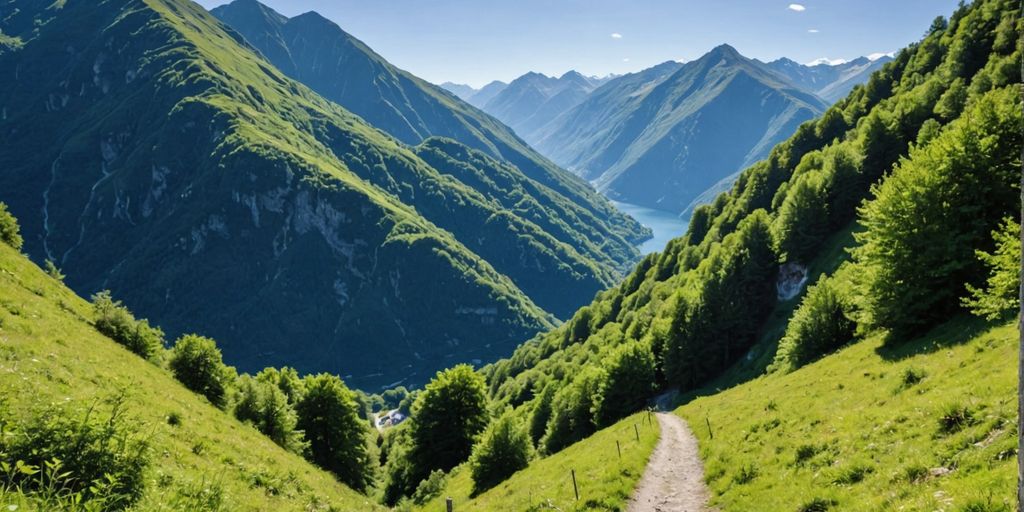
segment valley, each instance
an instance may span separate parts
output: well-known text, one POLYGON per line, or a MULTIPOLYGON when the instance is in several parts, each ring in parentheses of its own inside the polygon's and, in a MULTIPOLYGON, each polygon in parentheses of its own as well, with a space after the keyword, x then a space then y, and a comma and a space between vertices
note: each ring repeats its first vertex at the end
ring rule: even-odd
POLYGON ((613 205, 621 211, 635 219, 642 225, 651 229, 651 238, 637 247, 643 255, 663 251, 669 241, 685 234, 689 224, 689 219, 678 214, 615 201, 611 201, 613 205))

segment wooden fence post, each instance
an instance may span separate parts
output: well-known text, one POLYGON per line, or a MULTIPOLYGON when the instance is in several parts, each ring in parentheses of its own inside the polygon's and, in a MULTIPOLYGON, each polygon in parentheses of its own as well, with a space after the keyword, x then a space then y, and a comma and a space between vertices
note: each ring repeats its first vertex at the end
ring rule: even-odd
POLYGON ((709 437, 712 441, 713 439, 713 431, 710 422, 709 418, 706 416, 706 422, 709 433, 709 437))
POLYGON ((449 512, 453 512, 453 500, 451 497, 447 497, 446 500, 446 511, 449 512))
POLYGON ((640 440, 638 430, 638 428, 636 424, 634 424, 634 428, 637 442, 641 441, 640 440))
POLYGON ((580 500, 579 499, 579 495, 575 474, 575 470, 571 469, 572 480, 573 484, 576 501, 580 500))
POLYGON ((621 450, 620 443, 617 439, 616 441, 616 445, 619 459, 621 460, 621 450))

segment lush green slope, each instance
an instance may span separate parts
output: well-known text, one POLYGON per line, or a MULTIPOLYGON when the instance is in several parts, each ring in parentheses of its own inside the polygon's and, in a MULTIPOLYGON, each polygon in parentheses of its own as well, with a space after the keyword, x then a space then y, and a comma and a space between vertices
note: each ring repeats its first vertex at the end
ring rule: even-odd
MULTIPOLYGON (((146 490, 136 510, 377 510, 375 503, 338 483, 333 476, 316 468, 297 455, 287 452, 251 427, 243 424, 179 384, 167 371, 143 359, 98 333, 91 323, 93 307, 6 244, 0 243, 0 391, 8 425, 52 406, 82 414, 92 406, 97 417, 108 413, 107 401, 123 395, 126 399, 124 412, 141 436, 149 440, 153 462, 144 475, 146 490)), ((34 502, 23 496, 0 493, 0 505, 22 504, 21 510, 35 510, 34 502)))
MULTIPOLYGON (((1020 19, 1013 1, 987 0, 959 9, 945 26, 935 26, 922 42, 909 47, 816 121, 803 124, 792 138, 774 148, 767 159, 744 172, 733 188, 710 205, 697 209, 687 236, 671 241, 664 253, 648 256, 624 282, 579 311, 569 323, 520 346, 512 357, 485 368, 494 398, 532 411, 544 387, 557 389, 553 409, 584 410, 582 419, 569 417, 569 425, 600 423, 594 412, 608 393, 644 398, 638 387, 599 381, 599 393, 589 398, 571 390, 588 384, 595 368, 606 367, 621 347, 648 346, 655 356, 655 384, 662 388, 677 387, 684 393, 724 388, 765 373, 776 359, 779 339, 810 344, 810 360, 847 343, 872 338, 890 329, 898 340, 907 340, 965 310, 959 300, 986 280, 986 272, 973 251, 992 252, 994 230, 1018 208, 1020 152, 1020 19), (824 277, 829 279, 811 299, 801 300, 803 289, 824 277), (840 266, 852 247, 856 256, 851 264, 840 266)), ((552 415, 547 429, 561 428, 562 417, 552 415)))
POLYGON ((452 497, 456 510, 496 511, 501 510, 623 510, 644 469, 658 439, 658 422, 652 418, 648 423, 646 413, 631 416, 552 456, 533 460, 530 466, 518 472, 498 486, 476 496, 471 496, 472 484, 468 468, 461 466, 453 470, 440 496, 415 510, 443 510, 445 498, 452 497), (571 470, 575 470, 580 499, 576 501, 572 481, 571 470), (633 426, 637 424, 640 440, 636 440, 633 426), (616 446, 617 440, 623 453, 620 459, 616 446))
MULTIPOLYGON (((624 77, 614 80, 544 130, 545 134, 538 136, 537 147, 558 162, 590 179, 611 198, 652 208, 680 213, 702 192, 726 177, 766 156, 772 147, 793 133, 799 124, 820 114, 827 106, 821 99, 792 85, 761 63, 744 57, 727 45, 721 45, 699 59, 681 66, 663 79, 640 80, 636 88, 625 88, 628 98, 614 97, 624 90, 615 84, 619 81, 637 82, 637 77, 624 77)), ((661 65, 661 70, 670 71, 674 66, 661 65)))
MULTIPOLYGON (((326 98, 337 103, 407 144, 415 145, 430 137, 447 137, 510 163, 525 175, 557 193, 558 197, 550 200, 574 212, 573 224, 621 265, 632 264, 636 255, 629 243, 645 236, 642 228, 632 219, 615 210, 606 200, 583 181, 552 164, 517 137, 508 127, 444 90, 394 66, 363 43, 314 11, 289 19, 252 0, 236 0, 230 4, 213 9, 213 14, 239 32, 285 74, 305 84, 326 98)), ((590 253, 582 245, 581 252, 590 253)))
POLYGON ((543 184, 451 141, 439 170, 417 155, 438 155, 433 141, 411 149, 281 74, 200 7, 184 0, 110 0, 100 3, 74 2, 5 4, 4 34, 19 34, 17 49, 0 55, 0 71, 10 86, 0 91, 0 131, 9 143, 0 147, 0 196, 21 220, 29 253, 39 261, 51 258, 67 272, 69 285, 86 295, 107 287, 139 314, 156 320, 173 336, 192 328, 219 339, 230 363, 251 371, 269 364, 341 373, 355 386, 381 385, 409 378, 413 384, 456 359, 493 360, 518 341, 554 324, 551 313, 566 315, 612 281, 621 265, 635 255, 633 247, 604 224, 580 220, 591 214, 543 184), (502 175, 483 180, 481 173, 500 166, 502 175))
POLYGON ((696 428, 714 504, 723 510, 796 510, 816 502, 824 505, 815 510, 1011 510, 1015 508, 1016 456, 1016 371, 1018 332, 1013 324, 990 328, 979 321, 960 318, 896 349, 884 346, 878 336, 852 346, 788 375, 772 374, 722 392, 694 400, 676 411, 696 428), (970 411, 962 425, 955 424, 958 410, 970 411), (710 420, 712 432, 703 427, 710 420))

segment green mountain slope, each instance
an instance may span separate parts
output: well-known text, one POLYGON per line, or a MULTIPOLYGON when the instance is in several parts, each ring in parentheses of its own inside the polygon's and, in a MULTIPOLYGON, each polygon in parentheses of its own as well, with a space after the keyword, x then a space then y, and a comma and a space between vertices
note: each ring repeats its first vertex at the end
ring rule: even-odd
POLYGON ((773 146, 793 133, 799 124, 820 114, 827 106, 821 99, 795 87, 760 63, 746 58, 727 45, 721 45, 695 61, 683 65, 662 80, 638 84, 643 88, 632 91, 629 98, 606 100, 613 82, 547 127, 536 146, 558 162, 590 179, 608 196, 617 200, 672 212, 681 212, 702 192, 720 180, 765 157, 773 146), (607 119, 604 123, 580 122, 593 118, 607 119))
POLYGON ((895 350, 883 345, 878 337, 857 344, 791 374, 766 376, 726 391, 692 401, 676 411, 696 428, 715 505, 724 510, 793 510, 816 503, 828 510, 1012 510, 1015 502, 1016 463, 1016 371, 1018 331, 1011 325, 988 327, 979 322, 958 320, 895 350), (963 407, 971 417, 948 432, 943 422, 963 407), (709 421, 714 437, 703 427, 709 421), (745 470, 752 478, 738 476, 745 470))
MULTIPOLYGON (((52 405, 81 414, 93 406, 97 417, 107 413, 109 400, 124 396, 124 412, 139 434, 148 438, 154 462, 143 476, 147 487, 136 510, 383 510, 366 497, 348 489, 327 472, 317 469, 297 455, 287 452, 251 427, 243 424, 179 384, 168 371, 148 362, 97 332, 89 320, 94 308, 6 244, 0 244, 0 392, 7 422, 27 417, 52 405)), ((5 507, 21 505, 17 510, 37 510, 32 499, 0 491, 0 501, 5 507)))
POLYGON ((0 72, 11 81, 0 93, 0 131, 9 143, 0 148, 0 194, 22 221, 28 252, 40 261, 51 258, 67 272, 69 285, 85 294, 108 288, 140 314, 157 320, 172 336, 192 328, 219 339, 230 362, 247 371, 271 364, 338 372, 359 387, 408 380, 414 383, 458 358, 488 360, 506 353, 515 342, 553 325, 552 314, 567 314, 613 280, 617 269, 636 253, 621 237, 581 219, 587 213, 550 188, 455 142, 430 141, 411 149, 278 72, 199 6, 180 0, 150 1, 112 0, 100 3, 20 4, 17 14, 4 18, 3 33, 20 34, 19 48, 0 57, 0 72), (426 163, 419 153, 449 167, 442 171, 426 163))
POLYGON ((559 168, 536 152, 498 121, 444 90, 392 65, 363 43, 314 11, 291 18, 286 18, 254 0, 237 0, 213 10, 213 14, 240 33, 285 74, 305 84, 326 98, 337 103, 405 143, 415 145, 430 137, 447 137, 510 163, 525 175, 556 192, 563 208, 574 210, 575 222, 596 244, 606 246, 606 253, 612 255, 620 265, 632 264, 636 257, 630 243, 646 236, 644 230, 632 219, 619 212, 583 181, 559 168))
MULTIPOLYGON (((494 397, 529 413, 541 403, 544 388, 557 390, 550 409, 571 411, 566 415, 549 414, 547 435, 575 426, 569 441, 582 439, 602 423, 601 409, 633 400, 632 408, 640 407, 652 388, 679 388, 685 398, 710 394, 770 372, 786 372, 850 343, 871 347, 888 336, 887 349, 895 351, 951 319, 961 323, 967 314, 963 298, 991 278, 974 251, 994 252, 993 232, 1007 225, 1002 219, 1019 215, 1021 20, 1014 1, 982 0, 957 10, 945 26, 935 25, 922 41, 909 47, 816 121, 803 124, 791 138, 775 147, 766 159, 743 172, 731 190, 695 212, 687 235, 670 242, 664 253, 648 256, 621 285, 604 293, 564 325, 521 345, 512 356, 484 369, 494 397), (622 353, 651 352, 653 362, 623 360, 622 353), (605 375, 593 396, 579 393, 594 381, 594 375, 605 375)), ((987 404, 1007 400, 1004 389, 979 390, 978 399, 987 404)))

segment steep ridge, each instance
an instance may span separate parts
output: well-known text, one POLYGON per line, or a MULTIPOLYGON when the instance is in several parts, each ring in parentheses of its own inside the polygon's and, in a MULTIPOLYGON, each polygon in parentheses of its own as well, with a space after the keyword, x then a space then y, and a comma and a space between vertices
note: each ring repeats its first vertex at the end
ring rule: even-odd
POLYGON ((432 136, 447 137, 510 163, 528 177, 550 188, 565 198, 565 208, 575 209, 576 222, 597 245, 607 245, 606 251, 622 265, 630 264, 636 259, 631 243, 648 236, 636 221, 615 210, 611 204, 584 182, 556 166, 531 148, 503 124, 444 90, 392 65, 366 45, 317 13, 310 12, 288 19, 254 0, 236 0, 211 11, 214 15, 236 30, 287 75, 303 83, 327 99, 335 102, 406 144, 415 145, 432 136))
POLYGON ((466 169, 462 176, 478 180, 474 188, 434 168, 416 155, 436 149, 430 142, 414 151, 281 74, 197 5, 181 0, 112 0, 23 6, 0 30, 20 36, 18 48, 0 56, 0 73, 11 81, 0 93, 0 131, 9 143, 0 148, 0 196, 23 221, 27 251, 39 261, 50 258, 67 271, 69 285, 86 295, 107 287, 140 314, 157 320, 172 335, 194 328, 219 340, 230 362, 248 371, 272 364, 339 373, 359 387, 409 380, 413 384, 457 358, 487 360, 506 353, 515 342, 553 324, 549 311, 564 315, 614 279, 616 265, 632 258, 632 246, 597 223, 581 222, 588 213, 544 185, 452 141, 444 143, 449 154, 472 155, 477 166, 502 167, 509 189, 479 178, 480 168, 466 169), (537 292, 541 308, 527 294, 537 292))
POLYGON ((635 76, 627 76, 612 81, 591 97, 544 129, 546 133, 537 143, 538 148, 566 167, 593 181, 606 195, 617 200, 672 212, 681 212, 702 192, 728 176, 766 156, 771 147, 793 133, 799 124, 820 114, 827 107, 821 99, 796 87, 758 62, 745 58, 728 45, 721 45, 695 61, 683 65, 666 64, 635 76), (627 98, 609 102, 604 100, 620 80, 633 86, 625 90, 627 98), (583 124, 582 120, 606 119, 613 122, 583 124))

